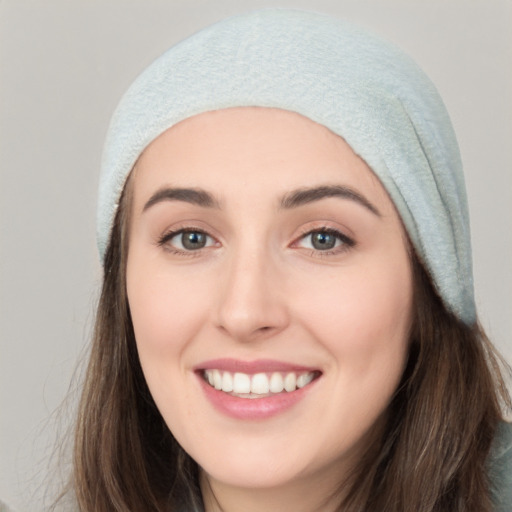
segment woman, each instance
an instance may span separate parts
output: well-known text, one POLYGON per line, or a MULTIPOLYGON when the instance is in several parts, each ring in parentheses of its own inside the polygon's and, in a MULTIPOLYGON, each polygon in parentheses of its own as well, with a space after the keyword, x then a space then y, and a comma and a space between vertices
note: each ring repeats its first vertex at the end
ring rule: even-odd
POLYGON ((269 10, 229 19, 199 33, 167 52, 137 79, 118 106, 107 140, 100 186, 98 241, 105 271, 94 342, 77 426, 73 488, 80 510, 207 510, 480 511, 511 510, 511 432, 502 419, 501 406, 511 407, 495 353, 478 325, 474 303, 467 208, 458 147, 443 105, 431 83, 405 55, 376 38, 323 15, 287 10, 269 10))

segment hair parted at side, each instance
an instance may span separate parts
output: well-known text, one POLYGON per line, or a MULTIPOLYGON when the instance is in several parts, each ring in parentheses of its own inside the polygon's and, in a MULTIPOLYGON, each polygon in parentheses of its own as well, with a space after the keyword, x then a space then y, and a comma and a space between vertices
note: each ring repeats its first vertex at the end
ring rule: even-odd
MULTIPOLYGON (((340 486, 348 486, 349 491, 339 509, 346 512, 488 512, 492 510, 486 463, 496 428, 502 418, 501 405, 512 406, 499 369, 499 358, 479 325, 468 326, 445 309, 419 259, 412 252, 411 256, 414 278, 414 316, 408 363, 401 382, 389 407, 378 434, 359 464, 340 486)), ((80 406, 75 436, 73 490, 81 512, 146 512, 203 511, 198 466, 181 448, 167 427, 148 390, 138 358, 126 290, 126 266, 131 203, 132 180, 128 179, 119 205, 104 262, 104 281, 96 319, 95 333, 80 406)))

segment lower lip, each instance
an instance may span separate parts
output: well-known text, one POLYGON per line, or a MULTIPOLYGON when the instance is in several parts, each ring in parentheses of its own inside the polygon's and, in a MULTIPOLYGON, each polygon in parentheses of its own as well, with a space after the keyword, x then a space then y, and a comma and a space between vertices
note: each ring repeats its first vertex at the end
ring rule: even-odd
POLYGON ((318 379, 314 379, 311 383, 304 387, 291 392, 282 392, 271 396, 260 398, 240 398, 218 390, 209 385, 202 376, 198 374, 201 386, 207 398, 217 410, 224 414, 233 418, 244 420, 263 420, 281 414, 295 405, 303 399, 314 385, 318 379))

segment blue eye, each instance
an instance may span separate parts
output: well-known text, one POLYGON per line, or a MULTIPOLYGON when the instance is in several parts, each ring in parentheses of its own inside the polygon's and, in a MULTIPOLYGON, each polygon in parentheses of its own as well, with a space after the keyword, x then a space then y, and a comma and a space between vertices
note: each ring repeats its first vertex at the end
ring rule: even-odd
POLYGON ((207 242, 207 238, 208 238, 206 234, 201 232, 182 232, 180 237, 180 241, 183 248, 189 250, 195 250, 200 249, 205 247, 207 242))
POLYGON ((299 242, 303 247, 317 251, 327 251, 341 249, 344 247, 352 247, 355 245, 354 241, 339 231, 332 229, 319 229, 308 232, 304 235, 299 242))
POLYGON ((316 232, 309 235, 311 244, 314 248, 318 250, 324 250, 331 249, 335 247, 337 242, 339 242, 333 234, 324 232, 316 232))
POLYGON ((214 239, 203 231, 191 229, 183 229, 175 232, 168 233, 159 241, 159 245, 168 245, 180 252, 185 252, 196 251, 211 246, 215 243, 214 239))

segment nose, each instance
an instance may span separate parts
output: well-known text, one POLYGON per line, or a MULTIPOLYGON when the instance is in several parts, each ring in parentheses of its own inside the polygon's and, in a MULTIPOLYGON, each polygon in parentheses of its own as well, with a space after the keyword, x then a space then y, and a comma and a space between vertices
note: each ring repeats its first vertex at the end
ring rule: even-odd
POLYGON ((275 263, 262 251, 248 251, 243 255, 240 251, 226 262, 223 271, 215 320, 218 328, 236 340, 243 342, 266 338, 276 334, 286 328, 289 322, 286 293, 283 284, 284 277, 275 263))

